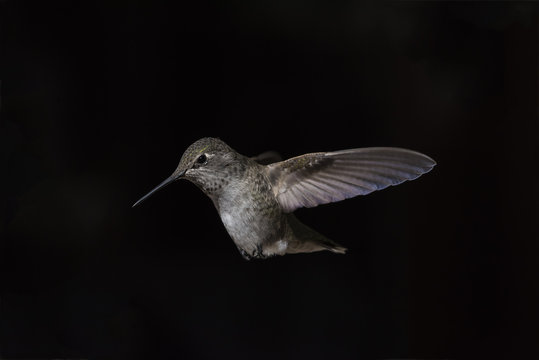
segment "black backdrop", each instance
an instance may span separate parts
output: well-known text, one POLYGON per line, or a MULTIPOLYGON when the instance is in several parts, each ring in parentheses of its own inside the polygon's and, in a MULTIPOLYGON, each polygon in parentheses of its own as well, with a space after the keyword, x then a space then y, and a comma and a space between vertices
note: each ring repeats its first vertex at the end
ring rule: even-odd
POLYGON ((198 2, 75 2, 71 3, 4 1, 1 5, 2 64, 0 142, 0 239, 0 356, 7 358, 75 357, 80 358, 320 358, 397 357, 478 358, 538 354, 539 291, 538 180, 538 7, 534 3, 399 2, 374 5, 355 2, 304 1, 198 2), (400 146, 422 151, 437 160, 439 166, 420 179, 361 198, 296 212, 301 220, 350 249, 346 256, 324 253, 285 256, 262 261, 243 261, 209 201, 195 186, 183 181, 167 187, 135 210, 130 205, 173 171, 186 146, 203 136, 218 136, 246 156, 273 149, 288 157, 308 152, 370 146, 400 146))

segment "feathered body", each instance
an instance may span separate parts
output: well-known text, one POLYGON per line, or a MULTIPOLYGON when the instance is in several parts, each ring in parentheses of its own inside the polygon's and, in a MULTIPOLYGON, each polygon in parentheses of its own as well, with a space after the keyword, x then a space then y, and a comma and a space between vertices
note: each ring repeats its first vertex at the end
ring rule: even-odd
POLYGON ((276 153, 265 153, 255 158, 246 157, 236 152, 222 141, 214 138, 203 138, 191 145, 185 152, 176 171, 166 180, 135 204, 145 199, 158 189, 179 178, 184 178, 196 184, 213 202, 225 227, 242 255, 247 259, 294 253, 328 250, 337 253, 344 253, 346 249, 321 235, 299 221, 291 212, 300 207, 311 207, 369 193, 407 180, 411 180, 430 170, 435 164, 433 160, 422 154, 408 150, 395 148, 368 148, 302 155, 285 161, 278 161, 276 153))

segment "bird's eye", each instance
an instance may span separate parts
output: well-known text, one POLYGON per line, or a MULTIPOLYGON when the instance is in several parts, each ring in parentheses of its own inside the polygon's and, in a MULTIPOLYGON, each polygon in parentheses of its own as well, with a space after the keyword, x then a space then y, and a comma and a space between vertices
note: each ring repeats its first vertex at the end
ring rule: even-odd
POLYGON ((196 161, 198 164, 202 164, 206 163, 207 159, 207 156, 204 154, 203 154, 199 156, 196 161))

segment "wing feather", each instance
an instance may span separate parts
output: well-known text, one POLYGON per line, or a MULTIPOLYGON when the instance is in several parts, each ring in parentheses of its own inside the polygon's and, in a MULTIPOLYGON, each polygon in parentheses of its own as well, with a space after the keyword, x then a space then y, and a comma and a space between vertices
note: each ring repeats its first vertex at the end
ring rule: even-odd
POLYGON ((322 153, 313 153, 300 156, 266 166, 267 175, 271 182, 275 196, 285 212, 290 212, 300 207, 312 207, 322 204, 338 201, 359 195, 365 195, 374 191, 383 189, 389 186, 396 185, 408 180, 412 180, 431 170, 436 164, 430 157, 414 151, 398 148, 364 148, 322 153))

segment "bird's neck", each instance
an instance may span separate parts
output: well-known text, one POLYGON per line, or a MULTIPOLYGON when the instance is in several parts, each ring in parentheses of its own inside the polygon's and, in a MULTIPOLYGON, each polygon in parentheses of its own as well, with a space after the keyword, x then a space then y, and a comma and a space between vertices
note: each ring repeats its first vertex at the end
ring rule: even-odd
POLYGON ((246 190, 246 188, 249 184, 249 174, 253 172, 252 167, 258 165, 255 163, 251 163, 250 159, 239 159, 229 163, 213 173, 205 177, 203 181, 197 184, 202 191, 216 203, 218 203, 220 198, 224 196, 225 198, 233 197, 246 190))

